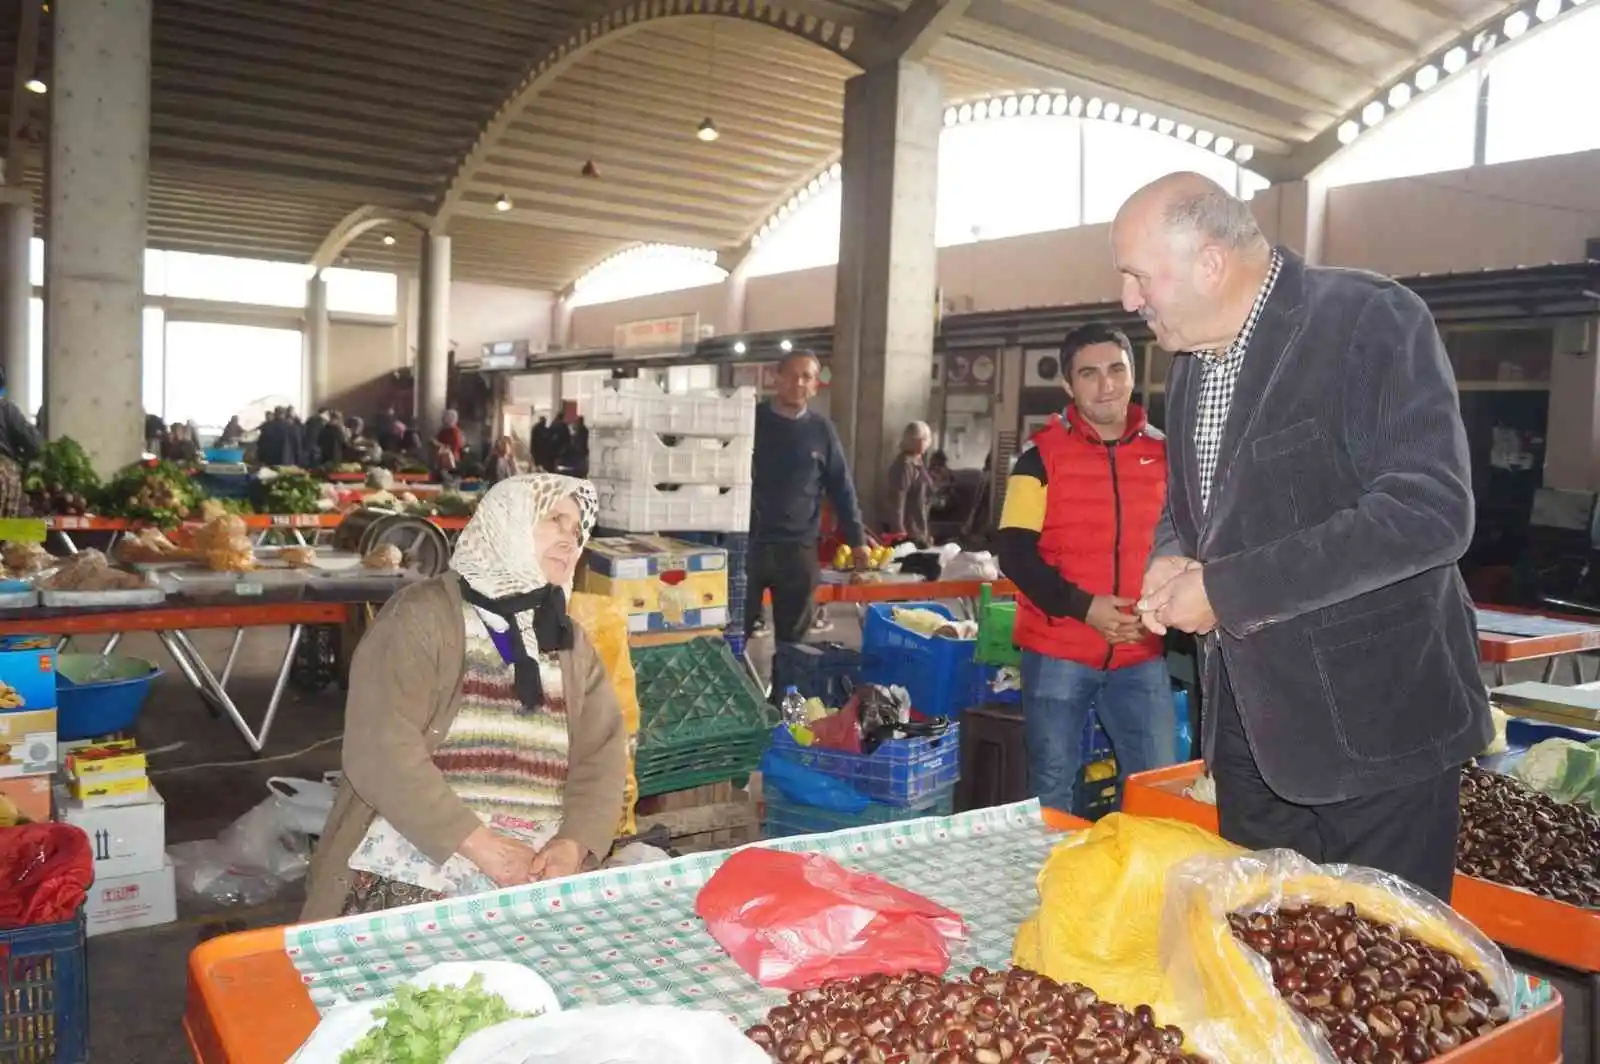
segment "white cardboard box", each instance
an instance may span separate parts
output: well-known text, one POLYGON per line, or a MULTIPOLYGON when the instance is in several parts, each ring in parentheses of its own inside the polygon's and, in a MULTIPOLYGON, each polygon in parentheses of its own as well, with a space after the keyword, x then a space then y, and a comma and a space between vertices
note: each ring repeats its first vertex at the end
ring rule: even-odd
POLYGON ((165 861, 158 870, 123 876, 98 876, 89 889, 85 909, 88 936, 92 936, 169 923, 177 919, 174 868, 170 861, 165 861))
POLYGON ((148 798, 136 804, 103 806, 87 806, 57 789, 57 816, 60 821, 79 827, 88 836, 94 858, 94 869, 97 879, 127 876, 160 871, 165 861, 165 807, 163 801, 153 786, 148 789, 148 798))

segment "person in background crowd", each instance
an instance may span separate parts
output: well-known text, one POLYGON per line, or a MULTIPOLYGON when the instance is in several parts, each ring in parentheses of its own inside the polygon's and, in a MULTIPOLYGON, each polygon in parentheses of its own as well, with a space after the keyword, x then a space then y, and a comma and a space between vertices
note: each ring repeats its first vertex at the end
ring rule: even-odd
POLYGON ((258 463, 265 466, 282 466, 290 464, 287 435, 291 429, 286 419, 286 408, 280 407, 274 409, 259 429, 256 447, 258 463))
POLYGON ((347 462, 348 438, 341 411, 329 410, 326 414, 326 421, 319 435, 318 450, 323 467, 335 468, 347 462))
POLYGON ((579 414, 572 425, 571 464, 574 474, 582 478, 587 477, 589 464, 589 431, 583 417, 579 414))
POLYGON ((907 538, 922 547, 930 546, 929 517, 933 493, 933 482, 922 456, 932 444, 932 431, 925 422, 915 421, 907 425, 902 435, 900 452, 889 468, 885 491, 882 527, 884 532, 907 538))
POLYGON ((170 425, 167 440, 164 446, 164 457, 169 461, 184 464, 193 463, 199 461, 199 451, 195 440, 191 437, 189 427, 182 422, 175 422, 170 425))
POLYGON ((1082 762, 1082 740, 1090 713, 1096 714, 1112 743, 1119 769, 1129 775, 1170 764, 1176 756, 1174 701, 1162 638, 1148 631, 1133 612, 1145 562, 1153 545, 1166 494, 1166 440, 1131 400, 1134 382, 1132 347, 1122 331, 1092 322, 1068 333, 1060 350, 1068 407, 1031 437, 1009 476, 998 536, 998 556, 1003 571, 1019 588, 1013 638, 1022 651, 1022 699, 1030 788, 1045 807, 1073 813, 1082 762))
POLYGON ((320 408, 306 419, 301 431, 301 451, 302 461, 306 468, 318 468, 321 464, 320 442, 322 430, 327 422, 327 408, 320 408))
POLYGON ((458 482, 457 471, 459 463, 455 452, 446 443, 435 441, 433 445, 434 453, 430 467, 436 480, 448 487, 452 487, 458 482))
POLYGON ((424 467, 431 467, 433 455, 425 445, 419 433, 413 428, 403 426, 401 448, 401 453, 406 460, 413 462, 424 467))
POLYGON ((359 462, 365 466, 377 464, 381 460, 382 454, 381 448, 362 419, 352 415, 346 422, 347 445, 346 456, 347 461, 359 462))
POLYGON ((4 369, 0 366, 0 517, 15 517, 23 514, 25 503, 23 468, 40 454, 43 442, 41 434, 26 416, 6 394, 6 378, 4 369))
POLYGON ((540 416, 531 430, 530 439, 530 450, 535 466, 540 470, 549 470, 552 465, 549 454, 549 446, 550 428, 546 416, 540 416))
POLYGON ((753 458, 752 507, 747 568, 748 584, 744 635, 751 636, 762 616, 764 596, 771 589, 774 637, 778 642, 801 643, 814 623, 814 593, 821 576, 817 550, 824 493, 830 499, 843 539, 853 549, 856 568, 864 570, 869 562, 867 542, 851 474, 832 422, 807 409, 819 383, 820 363, 810 352, 796 352, 785 357, 778 367, 776 396, 757 406, 753 458))
POLYGON ((488 480, 492 485, 516 476, 519 472, 513 450, 513 439, 508 435, 499 438, 495 443, 487 473, 488 480))
MULTIPOLYGON (((167 436, 167 430, 166 425, 158 415, 146 413, 145 417, 144 429, 146 448, 149 452, 158 456, 164 454, 164 446, 167 436)), ((44 432, 43 421, 43 408, 41 408, 40 421, 40 431, 44 432)))
POLYGON ((238 445, 244 436, 244 430, 237 415, 233 415, 229 420, 222 431, 218 439, 219 447, 233 447, 238 445))
POLYGON ((563 413, 552 422, 547 436, 548 458, 552 470, 560 469, 565 460, 571 440, 571 428, 563 413))
POLYGON ((1167 384, 1167 424, 1171 432, 1168 504, 1137 609, 1152 632, 1189 631, 1200 639, 1204 755, 1215 781, 1221 834, 1248 849, 1294 848, 1313 861, 1366 866, 1389 872, 1449 902, 1454 878, 1462 768, 1493 739, 1470 597, 1457 566, 1472 539, 1475 514, 1468 443, 1450 359, 1426 303, 1395 281, 1362 271, 1314 267, 1265 238, 1249 206, 1200 174, 1178 173, 1159 179, 1131 196, 1113 222, 1112 241, 1124 308, 1145 318, 1163 350, 1192 353, 1175 359, 1167 384))
POLYGON ((435 437, 434 441, 447 447, 451 450, 454 459, 458 464, 466 444, 466 438, 459 424, 459 415, 456 410, 446 409, 442 416, 442 425, 435 437))
POLYGON ((302 920, 316 920, 441 899, 478 872, 502 888, 562 878, 599 866, 610 853, 623 806, 630 744, 611 680, 585 633, 567 614, 573 574, 595 522, 597 503, 592 484, 542 473, 512 478, 490 488, 460 538, 446 574, 407 587, 390 599, 361 640, 351 664, 341 786, 310 869, 302 920))
POLYGON ((372 427, 375 439, 384 452, 402 450, 405 427, 399 420, 394 407, 390 405, 385 407, 375 419, 372 427))

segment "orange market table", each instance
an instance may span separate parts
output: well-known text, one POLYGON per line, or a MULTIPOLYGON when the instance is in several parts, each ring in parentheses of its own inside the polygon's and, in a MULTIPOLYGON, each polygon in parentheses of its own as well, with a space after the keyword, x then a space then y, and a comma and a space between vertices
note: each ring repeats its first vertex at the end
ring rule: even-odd
MULTIPOLYGON (((338 511, 314 514, 241 514, 247 529, 257 533, 258 543, 272 532, 287 532, 299 545, 308 545, 307 534, 313 544, 320 533, 336 529, 346 516, 338 511)), ((113 544, 120 535, 146 526, 141 522, 128 519, 93 516, 54 515, 40 518, 46 531, 56 533, 74 554, 77 548, 70 535, 75 532, 111 533, 113 544)), ((459 533, 467 523, 467 517, 435 515, 427 519, 449 535, 459 533)), ((184 527, 200 527, 197 521, 184 522, 184 527)))
POLYGON ((42 634, 69 637, 77 635, 111 635, 114 641, 129 632, 155 633, 187 680, 214 710, 227 716, 255 754, 260 754, 265 746, 285 688, 295 652, 307 626, 343 623, 351 607, 349 603, 327 601, 253 602, 243 597, 221 602, 185 603, 175 598, 160 607, 121 609, 89 608, 80 609, 38 608, 0 611, 0 635, 42 634), (252 728, 226 689, 244 629, 251 628, 288 626, 289 638, 259 730, 252 728), (234 639, 220 676, 209 667, 187 633, 193 630, 235 629, 234 639))
POLYGON ((1543 614, 1511 607, 1479 606, 1477 610, 1481 660, 1492 667, 1495 686, 1505 684, 1504 668, 1509 663, 1542 659, 1546 660, 1544 683, 1553 681, 1558 663, 1565 657, 1571 664, 1576 682, 1583 682, 1580 660, 1576 655, 1588 651, 1600 650, 1600 625, 1588 620, 1560 615, 1543 614))

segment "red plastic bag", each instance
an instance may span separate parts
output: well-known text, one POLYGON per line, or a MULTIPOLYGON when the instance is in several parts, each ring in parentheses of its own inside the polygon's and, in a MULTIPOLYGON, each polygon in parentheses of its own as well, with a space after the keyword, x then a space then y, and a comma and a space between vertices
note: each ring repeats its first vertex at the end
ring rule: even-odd
POLYGON ((73 918, 85 900, 86 892, 93 879, 93 859, 86 834, 75 826, 52 823, 16 826, 0 831, 0 929, 58 922, 73 918))
POLYGON ((696 909, 711 934, 732 958, 764 987, 790 990, 808 989, 829 980, 879 973, 896 974, 911 970, 942 974, 949 966, 949 942, 964 940, 967 931, 960 915, 875 876, 853 872, 821 855, 756 848, 747 848, 731 855, 698 893, 696 909))

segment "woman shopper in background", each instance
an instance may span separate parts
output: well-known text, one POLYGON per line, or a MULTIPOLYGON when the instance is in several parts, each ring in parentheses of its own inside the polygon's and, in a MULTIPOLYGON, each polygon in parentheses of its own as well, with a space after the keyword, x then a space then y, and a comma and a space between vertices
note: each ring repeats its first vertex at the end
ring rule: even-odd
POLYGON ((303 921, 373 911, 467 892, 569 876, 606 858, 621 817, 627 767, 627 734, 609 677, 581 629, 567 615, 567 597, 575 568, 594 523, 597 505, 592 484, 571 478, 533 473, 491 487, 463 532, 447 573, 402 590, 386 605, 354 653, 346 715, 343 783, 311 869, 303 921))
POLYGON ((929 515, 933 492, 933 482, 923 458, 932 442, 932 431, 925 422, 913 421, 907 425, 902 435, 900 452, 889 468, 885 491, 882 527, 885 533, 904 537, 923 547, 930 546, 929 515))
POLYGON ((22 514, 25 498, 23 480, 23 468, 40 454, 42 443, 41 434, 6 393, 6 380, 4 369, 0 367, 0 517, 14 517, 22 514))

